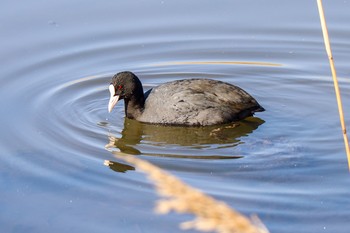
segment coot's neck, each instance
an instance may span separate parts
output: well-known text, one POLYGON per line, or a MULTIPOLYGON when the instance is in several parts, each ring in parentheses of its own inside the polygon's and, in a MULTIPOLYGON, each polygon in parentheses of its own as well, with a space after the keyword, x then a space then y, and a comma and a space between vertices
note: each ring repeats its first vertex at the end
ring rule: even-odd
POLYGON ((145 101, 145 99, 142 87, 140 88, 142 89, 135 90, 135 91, 129 98, 125 98, 124 100, 125 104, 125 112, 126 116, 130 119, 136 119, 140 117, 142 115, 144 107, 145 101))

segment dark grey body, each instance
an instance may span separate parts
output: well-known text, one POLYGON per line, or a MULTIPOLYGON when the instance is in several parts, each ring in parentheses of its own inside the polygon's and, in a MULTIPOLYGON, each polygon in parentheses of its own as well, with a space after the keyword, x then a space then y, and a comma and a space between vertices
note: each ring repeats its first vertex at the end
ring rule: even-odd
POLYGON ((142 122, 158 124, 185 125, 204 125, 202 126, 228 123, 239 120, 252 115, 256 112, 264 110, 253 97, 239 87, 219 81, 206 79, 187 79, 166 83, 152 89, 145 93, 145 103, 141 114, 134 119, 142 122))

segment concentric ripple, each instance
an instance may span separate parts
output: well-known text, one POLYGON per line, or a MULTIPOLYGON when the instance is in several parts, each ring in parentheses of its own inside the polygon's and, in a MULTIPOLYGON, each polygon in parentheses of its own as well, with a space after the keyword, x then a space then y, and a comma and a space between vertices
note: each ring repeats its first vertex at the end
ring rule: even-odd
MULTIPOLYGON (((100 150, 103 142, 124 152, 124 148, 133 148, 134 154, 177 158, 220 159, 237 158, 241 157, 232 151, 228 153, 224 151, 241 143, 239 138, 252 132, 265 121, 258 118, 250 118, 236 124, 231 124, 220 127, 216 126, 210 127, 175 127, 144 124, 132 120, 124 119, 124 107, 122 101, 112 114, 108 114, 106 106, 109 96, 107 89, 112 74, 84 77, 55 86, 45 85, 44 90, 33 99, 37 107, 35 111, 37 116, 36 123, 42 132, 50 136, 47 143, 53 143, 54 147, 66 148, 69 144, 70 150, 74 148, 80 154, 82 149, 87 151, 89 155, 100 150), (45 119, 46 123, 56 127, 49 127, 39 124, 45 119), (51 107, 47 113, 47 106, 51 107), (198 154, 198 150, 203 151, 198 154)), ((155 85, 146 83, 145 88, 155 85)), ((215 74, 202 74, 206 76, 215 76, 215 74)), ((189 74, 181 74, 185 76, 189 74)))
MULTIPOLYGON (((127 153, 148 160, 194 186, 247 214, 257 213, 272 232, 345 232, 350 221, 348 204, 349 182, 333 88, 317 16, 311 2, 286 2, 281 4, 277 1, 252 4, 248 1, 233 1, 213 6, 211 2, 168 1, 112 2, 110 8, 102 4, 75 3, 72 9, 63 0, 48 4, 43 2, 17 4, 18 16, 13 19, 14 11, 4 12, 5 21, 0 30, 7 28, 1 47, 2 66, 0 102, 2 108, 0 142, 1 153, 0 168, 2 189, 0 201, 2 210, 0 232, 177 232, 178 217, 168 216, 161 219, 151 214, 155 197, 150 183, 131 166, 115 159, 114 153, 127 153), (140 77, 146 90, 165 82, 188 78, 210 78, 232 83, 246 90, 267 110, 238 123, 212 127, 173 127, 144 124, 125 118, 123 101, 118 104, 111 114, 107 112, 109 82, 113 74, 125 70, 133 71, 140 77), (132 9, 137 14, 125 14, 132 9)), ((345 1, 342 9, 333 9, 330 25, 333 49, 343 98, 345 115, 349 117, 350 86, 349 77, 349 30, 345 20, 349 16, 345 1)))

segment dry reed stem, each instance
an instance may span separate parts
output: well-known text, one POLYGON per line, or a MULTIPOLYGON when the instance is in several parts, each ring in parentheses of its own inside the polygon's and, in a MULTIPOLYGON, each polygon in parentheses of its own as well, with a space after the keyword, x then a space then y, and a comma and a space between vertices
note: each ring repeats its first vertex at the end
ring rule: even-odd
POLYGON ((336 70, 335 68, 334 61, 330 44, 326 22, 323 9, 322 0, 317 0, 318 7, 320 18, 323 35, 325 47, 328 56, 332 74, 333 80, 336 96, 341 125, 342 129, 344 142, 348 161, 348 166, 350 172, 350 152, 349 145, 346 128, 341 98, 340 91, 336 74, 336 70))
POLYGON ((249 219, 231 208, 224 203, 216 200, 193 188, 163 170, 148 162, 127 154, 119 152, 112 152, 116 157, 129 163, 148 175, 149 179, 154 182, 158 194, 163 197, 156 205, 156 212, 163 214, 173 211, 180 213, 190 213, 195 215, 196 217, 193 221, 185 222, 180 225, 181 229, 188 229, 193 228, 202 231, 213 231, 221 233, 267 233, 268 231, 265 226, 261 223, 257 217, 249 219))

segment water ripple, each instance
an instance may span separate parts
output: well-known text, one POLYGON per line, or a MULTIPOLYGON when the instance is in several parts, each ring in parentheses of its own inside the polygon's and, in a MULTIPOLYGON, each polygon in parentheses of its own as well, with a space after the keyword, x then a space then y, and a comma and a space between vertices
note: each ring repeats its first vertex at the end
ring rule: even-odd
MULTIPOLYGON (((100 196, 100 200, 117 198, 120 202, 140 200, 151 193, 151 185, 128 164, 119 161, 112 155, 119 152, 133 154, 147 160, 169 171, 210 194, 237 205, 246 212, 259 212, 283 221, 293 218, 301 220, 308 216, 300 214, 317 192, 317 200, 312 203, 312 208, 319 211, 318 202, 332 195, 342 196, 348 183, 341 175, 341 168, 345 169, 341 136, 332 84, 321 35, 314 24, 266 26, 253 30, 237 24, 237 29, 233 32, 230 24, 209 31, 200 23, 179 19, 170 26, 167 21, 157 23, 153 26, 141 28, 138 24, 123 27, 118 31, 101 28, 91 31, 62 34, 57 30, 64 30, 65 23, 53 20, 48 22, 55 27, 55 34, 39 33, 49 36, 38 39, 32 50, 24 54, 20 48, 12 53, 6 50, 1 80, 4 86, 0 100, 7 112, 2 117, 1 149, 4 154, 12 155, 1 157, 1 171, 9 171, 8 179, 15 177, 25 184, 49 186, 55 193, 73 186, 72 196, 78 190, 100 196), (146 90, 164 82, 186 78, 211 78, 235 84, 250 92, 267 111, 233 125, 206 127, 177 127, 149 125, 125 119, 123 102, 119 103, 110 115, 107 110, 108 85, 113 74, 123 70, 131 70, 140 77, 146 90), (15 67, 6 69, 10 59, 15 60, 15 67), (294 209, 288 208, 291 201, 294 209), (326 186, 338 191, 332 192, 326 186)), ((350 98, 350 84, 347 72, 349 48, 348 34, 344 28, 336 28, 333 42, 343 95, 346 103, 350 98)), ((333 202, 333 210, 340 210, 333 202)))

